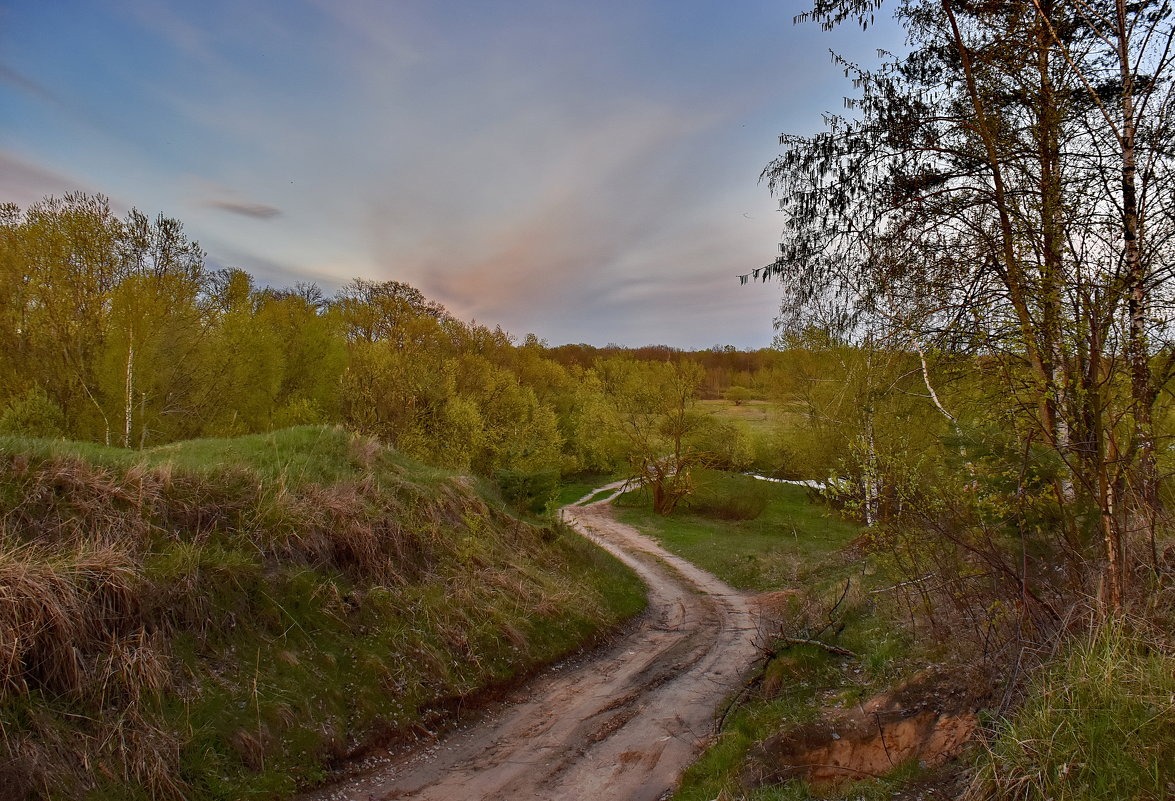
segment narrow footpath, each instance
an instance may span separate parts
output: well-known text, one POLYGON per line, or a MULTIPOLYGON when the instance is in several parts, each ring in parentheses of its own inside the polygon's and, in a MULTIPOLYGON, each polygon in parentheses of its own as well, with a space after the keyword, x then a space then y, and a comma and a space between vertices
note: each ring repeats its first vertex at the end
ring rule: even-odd
POLYGON ((562 511, 566 522, 633 568, 649 587, 649 607, 625 636, 597 652, 534 678, 473 724, 434 743, 394 757, 361 774, 306 796, 306 801, 383 801, 387 799, 418 799, 422 801, 652 801, 667 797, 714 731, 716 712, 740 687, 757 656, 758 620, 750 597, 664 549, 632 527, 616 521, 608 502, 623 489, 620 483, 599 489, 562 511))

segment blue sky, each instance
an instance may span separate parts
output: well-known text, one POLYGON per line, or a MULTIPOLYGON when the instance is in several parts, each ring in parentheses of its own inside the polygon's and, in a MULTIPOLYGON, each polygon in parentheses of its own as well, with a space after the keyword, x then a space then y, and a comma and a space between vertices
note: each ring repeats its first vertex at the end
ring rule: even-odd
POLYGON ((153 0, 0 0, 0 199, 26 206, 44 195, 77 189, 106 193, 116 206, 179 217, 217 265, 240 266, 266 285, 314 279, 329 292, 353 277, 410 282, 463 318, 563 342, 759 347, 770 343, 779 290, 771 285, 740 286, 735 276, 771 261, 783 221, 757 175, 778 150, 779 132, 810 133, 851 88, 829 59, 829 49, 868 63, 878 47, 896 48, 902 39, 893 26, 828 33, 791 21, 806 6, 793 2, 620 2, 392 0, 280 0, 160 2, 153 0))

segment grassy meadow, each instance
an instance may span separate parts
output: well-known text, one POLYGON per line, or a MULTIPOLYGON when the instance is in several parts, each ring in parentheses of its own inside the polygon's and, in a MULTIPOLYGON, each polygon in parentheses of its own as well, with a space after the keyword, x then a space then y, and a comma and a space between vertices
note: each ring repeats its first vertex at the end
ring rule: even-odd
POLYGON ((799 486, 764 482, 745 476, 714 471, 698 471, 696 494, 686 499, 677 513, 666 517, 652 514, 639 488, 617 499, 621 519, 658 538, 666 547, 739 588, 760 591, 799 586, 807 583, 827 568, 825 562, 860 535, 860 526, 846 519, 825 504, 814 501, 809 490, 799 486), (744 516, 762 510, 751 519, 731 519, 731 515, 744 516), (715 502, 721 499, 730 507, 715 502))

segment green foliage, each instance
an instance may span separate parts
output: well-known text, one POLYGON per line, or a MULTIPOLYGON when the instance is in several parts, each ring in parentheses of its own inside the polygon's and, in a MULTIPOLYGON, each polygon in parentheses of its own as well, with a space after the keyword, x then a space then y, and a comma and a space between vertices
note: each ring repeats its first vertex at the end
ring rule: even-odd
POLYGON ((692 491, 691 470, 705 462, 707 455, 697 444, 697 436, 710 425, 710 419, 695 410, 698 390, 704 374, 699 364, 690 362, 642 363, 634 360, 616 358, 601 362, 598 367, 604 387, 608 425, 624 445, 632 476, 641 480, 651 493, 654 510, 659 514, 668 514, 692 491))
POLYGON ((1165 798, 1171 792, 1171 769, 1175 764, 1175 659, 1169 643, 1150 642, 1123 622, 1108 622, 1071 647, 1069 653, 1035 677, 1023 706, 999 724, 989 749, 981 756, 974 789, 976 798, 1024 801, 1110 801, 1165 798))
POLYGON ((316 425, 325 423, 326 415, 315 401, 305 398, 293 398, 288 402, 274 411, 272 419, 272 428, 281 429, 307 425, 316 425))
POLYGON ((513 470, 500 470, 496 472, 495 479, 504 499, 520 512, 542 513, 557 495, 560 482, 559 471, 550 469, 536 472, 528 472, 513 470))
POLYGON ((742 405, 755 397, 754 391, 744 386, 732 386, 725 392, 725 398, 738 406, 742 405))
POLYGON ((0 416, 0 433, 45 438, 55 438, 63 435, 65 423, 61 410, 40 388, 35 388, 22 397, 10 400, 8 407, 0 416))
POLYGON ((755 446, 750 429, 746 424, 736 420, 723 420, 711 415, 699 423, 698 430, 691 438, 691 442, 705 457, 704 462, 710 467, 721 470, 738 472, 748 469, 753 463, 755 456, 755 446))

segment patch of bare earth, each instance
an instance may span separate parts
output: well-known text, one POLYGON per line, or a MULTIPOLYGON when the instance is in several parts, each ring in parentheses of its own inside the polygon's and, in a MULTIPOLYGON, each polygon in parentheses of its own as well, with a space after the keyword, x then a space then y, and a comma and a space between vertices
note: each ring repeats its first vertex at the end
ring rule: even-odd
POLYGON ((616 521, 606 501, 564 510, 568 523, 632 567, 649 586, 649 609, 624 637, 590 657, 556 668, 517 689, 505 703, 488 711, 477 723, 405 754, 387 755, 377 767, 304 797, 307 801, 397 799, 448 801, 455 799, 528 799, 653 801, 667 795, 713 734, 716 711, 742 684, 756 658, 759 615, 749 597, 661 547, 631 527, 616 521))
POLYGON ((769 738, 754 749, 743 775, 743 785, 748 788, 803 778, 817 790, 830 790, 841 784, 884 775, 913 760, 928 768, 940 767, 960 754, 978 727, 977 711, 984 705, 988 683, 980 676, 964 672, 926 671, 892 691, 877 696, 853 708, 830 710, 821 721, 796 727, 769 738))

